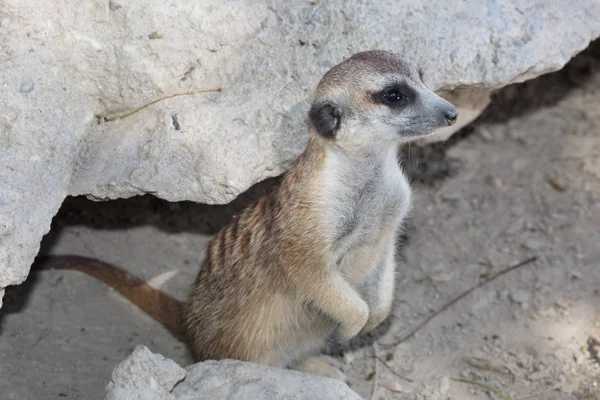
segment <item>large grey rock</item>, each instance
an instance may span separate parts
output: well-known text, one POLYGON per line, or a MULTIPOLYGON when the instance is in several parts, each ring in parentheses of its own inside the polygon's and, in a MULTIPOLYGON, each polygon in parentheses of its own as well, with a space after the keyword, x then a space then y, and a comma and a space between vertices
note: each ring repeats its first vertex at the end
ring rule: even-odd
POLYGON ((213 400, 217 399, 228 400, 273 400, 284 399, 307 400, 346 400, 361 399, 358 395, 342 382, 328 378, 310 375, 300 372, 233 360, 208 361, 191 365, 184 370, 171 360, 166 359, 161 355, 151 353, 147 347, 139 345, 131 355, 117 366, 113 372, 111 381, 107 387, 106 400, 213 400))
POLYGON ((600 34, 600 0, 542 0, 498 0, 451 2, 445 0, 324 1, 297 0, 176 2, 172 1, 85 2, 65 0, 58 9, 53 2, 30 0, 5 0, 0 3, 0 193, 0 288, 22 282, 52 218, 66 195, 85 194, 100 200, 149 193, 172 201, 186 199, 211 204, 226 203, 257 181, 283 173, 303 148, 307 140, 305 116, 311 94, 324 71, 355 52, 375 48, 391 49, 419 63, 431 88, 449 93, 459 87, 466 103, 460 104, 462 124, 472 119, 488 101, 489 90, 556 70, 600 34), (122 120, 98 124, 95 115, 125 111, 161 96, 182 90, 222 86, 223 93, 198 94, 166 100, 122 120))
POLYGON ((175 396, 171 393, 175 385, 185 377, 186 371, 173 361, 159 354, 153 354, 146 346, 138 345, 129 357, 124 360, 113 370, 111 380, 107 386, 105 400, 166 400, 175 399, 175 396))
POLYGON ((358 400, 362 398, 342 382, 334 379, 306 374, 300 372, 233 360, 222 360, 220 361, 208 361, 196 364, 186 368, 187 372, 186 378, 182 383, 176 386, 173 392, 177 400, 211 400, 215 399, 234 400, 277 400, 281 399, 310 400, 318 399, 325 400, 358 400))

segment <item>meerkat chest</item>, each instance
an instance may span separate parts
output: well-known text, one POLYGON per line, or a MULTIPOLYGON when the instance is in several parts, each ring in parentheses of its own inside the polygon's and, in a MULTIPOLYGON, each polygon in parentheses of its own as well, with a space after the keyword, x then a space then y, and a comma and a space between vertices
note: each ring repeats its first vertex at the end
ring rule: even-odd
POLYGON ((378 256, 386 246, 393 242, 393 238, 410 208, 410 187, 399 166, 394 148, 379 159, 368 159, 358 163, 352 163, 337 154, 328 155, 325 172, 323 176, 320 202, 324 227, 332 258, 337 266, 358 280, 371 269, 378 260, 378 256), (348 269, 359 269, 353 272, 348 269))

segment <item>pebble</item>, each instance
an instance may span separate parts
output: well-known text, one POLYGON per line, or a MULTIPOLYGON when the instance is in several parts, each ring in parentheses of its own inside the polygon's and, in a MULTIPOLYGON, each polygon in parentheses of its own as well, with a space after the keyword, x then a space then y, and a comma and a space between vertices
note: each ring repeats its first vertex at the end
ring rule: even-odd
POLYGON ((446 270, 443 265, 439 265, 438 267, 434 269, 434 270, 429 276, 432 281, 439 282, 445 282, 449 281, 453 279, 454 275, 453 271, 449 270, 446 270))
POLYGON ((446 192, 442 194, 442 199, 446 201, 454 201, 462 199, 462 195, 460 193, 456 192, 446 192))
POLYGON ((158 39, 162 39, 164 36, 164 32, 163 34, 162 30, 157 30, 148 35, 148 38, 152 40, 158 39))
POLYGON ((584 363, 585 357, 581 352, 577 351, 576 350, 573 354, 574 361, 575 361, 577 365, 580 365, 584 363))
POLYGON ((526 159, 515 159, 512 163, 512 169, 515 171, 520 171, 525 169, 526 168, 528 164, 528 160, 526 159))
POLYGON ((22 93, 29 93, 33 91, 34 89, 34 83, 32 79, 25 79, 21 84, 19 90, 22 93))
POLYGON ((115 11, 123 7, 118 3, 112 0, 110 0, 109 3, 109 8, 111 11, 115 11))
POLYGON ((530 299, 530 293, 524 290, 519 290, 515 292, 510 294, 510 299, 515 303, 521 304, 522 305, 527 303, 530 299))
POLYGON ((580 272, 576 271, 571 271, 571 279, 580 279, 582 278, 582 274, 580 272))
POLYGON ((526 379, 530 381, 537 381, 546 378, 550 376, 549 372, 546 370, 542 370, 540 371, 534 372, 526 376, 526 379))
POLYGON ((356 355, 352 352, 344 352, 343 357, 344 364, 350 365, 355 361, 356 357, 356 355))
POLYGON ((484 140, 488 142, 493 142, 494 140, 495 142, 494 137, 490 132, 489 130, 483 127, 479 127, 478 132, 484 140))
POLYGON ((440 379, 439 386, 439 391, 441 395, 446 396, 450 388, 450 379, 448 376, 444 376, 440 379))
POLYGON ((503 182, 500 178, 491 176, 489 176, 487 180, 487 183, 493 186, 498 189, 502 189, 504 187, 504 183, 503 182))
POLYGON ((554 304, 559 308, 565 310, 567 310, 569 306, 567 302, 562 299, 557 299, 554 304))
POLYGON ((531 250, 538 250, 544 246, 544 244, 542 241, 535 239, 528 239, 525 243, 525 247, 531 250))
POLYGON ((387 389, 393 392, 398 392, 409 393, 410 391, 409 389, 403 386, 400 382, 396 381, 387 381, 382 384, 386 389, 387 389))
POLYGON ((556 310, 552 307, 540 312, 540 314, 544 317, 555 318, 557 314, 556 310))

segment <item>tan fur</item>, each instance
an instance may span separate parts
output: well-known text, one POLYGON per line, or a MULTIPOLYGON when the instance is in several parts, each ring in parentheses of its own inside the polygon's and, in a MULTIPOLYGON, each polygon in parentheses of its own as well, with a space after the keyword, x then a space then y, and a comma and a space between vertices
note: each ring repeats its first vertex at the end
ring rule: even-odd
MULTIPOLYGON (((352 318, 353 306, 347 306, 347 310, 335 310, 336 305, 349 303, 340 292, 337 297, 329 285, 323 240, 319 237, 317 216, 310 210, 315 182, 323 167, 323 145, 318 137, 313 136, 305 153, 297 160, 296 164, 273 192, 262 197, 250 206, 227 227, 214 236, 206 252, 206 259, 193 286, 183 315, 184 325, 195 357, 200 360, 226 357, 275 365, 282 365, 293 360, 281 359, 281 355, 298 347, 298 340, 293 337, 301 334, 306 322, 312 318, 306 304, 316 300, 323 308, 328 306, 338 314, 345 312, 343 319, 352 318)), ((324 332, 332 330, 334 323, 322 327, 324 332)))

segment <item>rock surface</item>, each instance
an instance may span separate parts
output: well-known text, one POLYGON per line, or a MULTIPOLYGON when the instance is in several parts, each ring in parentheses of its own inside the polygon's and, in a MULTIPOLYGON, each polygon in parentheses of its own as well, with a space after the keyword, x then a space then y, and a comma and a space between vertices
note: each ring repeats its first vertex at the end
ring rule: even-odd
POLYGON ((359 400, 360 396, 342 382, 329 378, 309 375, 305 373, 232 360, 223 360, 219 361, 208 361, 196 364, 186 368, 187 372, 186 379, 174 389, 173 393, 178 400, 209 400, 216 399, 237 400, 254 399, 258 400, 277 399, 286 399, 309 400, 315 399, 330 400, 359 400))
POLYGON ((283 173, 303 148, 307 138, 305 117, 312 92, 324 71, 357 51, 375 48, 394 50, 419 64, 430 87, 447 93, 459 87, 468 96, 462 123, 476 115, 487 101, 486 91, 556 70, 600 34, 599 0, 572 0, 566 7, 564 1, 490 0, 475 3, 413 0, 401 3, 390 0, 375 2, 312 1, 228 2, 207 1, 184 4, 177 2, 93 2, 82 6, 80 1, 65 0, 59 12, 51 2, 4 0, 0 8, 0 140, 0 288, 22 282, 57 209, 66 195, 84 194, 100 200, 150 193, 170 201, 189 200, 212 204, 226 203, 257 181, 283 173), (224 88, 222 93, 197 94, 166 100, 119 121, 97 123, 95 114, 113 115, 171 93, 216 86, 224 88))
POLYGON ((142 400, 157 399, 166 400, 175 398, 171 393, 174 386, 186 376, 186 371, 174 362, 158 354, 153 354, 146 346, 138 345, 130 356, 119 364, 114 370, 106 391, 106 400, 142 400))
POLYGON ((176 400, 211 400, 215 399, 232 400, 243 400, 248 399, 259 400, 292 398, 299 400, 311 400, 315 399, 332 400, 342 399, 347 400, 360 399, 360 397, 343 383, 329 378, 314 376, 294 371, 232 360, 208 361, 192 365, 184 370, 172 361, 151 352, 144 346, 137 346, 133 353, 113 370, 112 379, 107 388, 106 400, 132 400, 136 399, 153 400, 171 399, 176 400))

